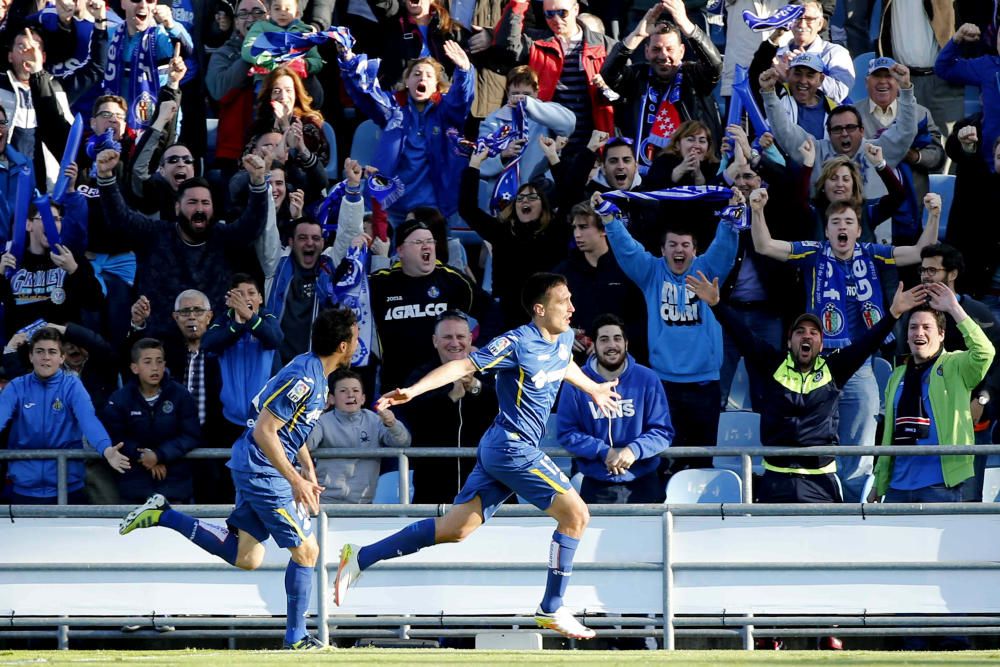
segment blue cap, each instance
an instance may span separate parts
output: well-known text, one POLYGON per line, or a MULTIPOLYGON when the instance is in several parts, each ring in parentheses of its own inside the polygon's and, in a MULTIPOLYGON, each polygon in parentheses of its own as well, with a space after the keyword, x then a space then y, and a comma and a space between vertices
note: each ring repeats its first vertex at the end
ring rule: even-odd
POLYGON ((825 73, 826 67, 819 55, 809 52, 804 52, 794 57, 789 64, 789 68, 800 67, 805 67, 820 73, 825 73))
POLYGON ((895 60, 889 57, 880 57, 872 59, 869 63, 867 72, 869 76, 879 69, 891 70, 897 63, 895 60))

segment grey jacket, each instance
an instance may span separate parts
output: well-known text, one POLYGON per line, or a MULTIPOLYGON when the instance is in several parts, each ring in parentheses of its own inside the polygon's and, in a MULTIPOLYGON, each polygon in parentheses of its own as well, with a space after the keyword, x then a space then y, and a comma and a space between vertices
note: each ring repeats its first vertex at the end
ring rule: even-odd
MULTIPOLYGON (((398 419, 392 428, 387 428, 375 412, 365 409, 350 414, 334 409, 322 415, 311 432, 306 444, 311 453, 323 448, 347 448, 408 447, 411 443, 411 435, 398 419)), ((321 503, 371 503, 379 477, 380 459, 316 458, 315 464, 318 481, 325 489, 321 496, 321 503)))

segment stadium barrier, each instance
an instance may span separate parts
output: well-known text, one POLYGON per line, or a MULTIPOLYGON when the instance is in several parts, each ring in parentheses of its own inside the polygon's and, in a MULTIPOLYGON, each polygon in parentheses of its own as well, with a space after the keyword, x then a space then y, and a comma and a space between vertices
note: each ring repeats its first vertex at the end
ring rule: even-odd
MULTIPOLYGON (((1000 506, 989 504, 909 505, 742 505, 594 505, 588 536, 578 556, 567 605, 584 611, 586 621, 607 636, 662 636, 668 650, 678 636, 738 638, 751 649, 755 632, 781 637, 839 635, 1000 634, 1000 604, 991 593, 999 582, 1000 506)), ((119 630, 94 629, 134 624, 149 628, 164 623, 181 628, 160 638, 279 636, 284 607, 284 594, 277 571, 285 569, 285 553, 273 546, 261 571, 248 573, 230 568, 168 531, 142 531, 126 539, 116 536, 117 522, 129 506, 0 506, 0 621, 0 637, 55 636, 63 649, 71 638, 128 637, 119 630)), ((314 612, 321 639, 348 636, 411 638, 470 636, 485 628, 533 626, 523 607, 539 594, 551 520, 530 506, 506 506, 473 540, 375 565, 351 596, 348 617, 331 615, 329 588, 336 565, 336 548, 342 541, 366 542, 406 525, 415 517, 441 515, 446 506, 402 505, 324 505, 316 526, 321 550, 314 612)), ((1000 446, 931 447, 851 448, 850 454, 925 455, 991 453, 1000 446)), ((408 456, 469 455, 450 448, 394 450, 329 450, 339 458, 398 456, 405 474, 408 456)), ((740 455, 746 468, 756 448, 693 448, 668 452, 679 456, 740 455)), ((200 517, 225 517, 226 506, 191 506, 184 509, 200 517)), ((54 458, 90 458, 93 453, 39 451, 34 458, 54 458)), ((808 448, 811 454, 844 454, 843 447, 808 448)), ((226 456, 229 450, 202 450, 196 458, 226 456)), ((22 458, 27 452, 1 452, 3 458, 22 458)), ((803 453, 804 447, 773 452, 803 453)))

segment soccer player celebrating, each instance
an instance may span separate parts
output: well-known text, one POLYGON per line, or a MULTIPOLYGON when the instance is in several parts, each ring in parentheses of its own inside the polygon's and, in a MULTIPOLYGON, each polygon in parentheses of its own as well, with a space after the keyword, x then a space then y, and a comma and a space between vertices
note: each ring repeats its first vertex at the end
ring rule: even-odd
POLYGON ((287 622, 283 649, 308 650, 323 648, 323 644, 306 632, 305 619, 319 547, 311 529, 310 513, 318 513, 320 493, 324 490, 316 481, 315 472, 306 444, 308 435, 325 409, 328 391, 327 376, 336 369, 348 366, 358 340, 358 326, 350 309, 324 310, 313 323, 311 351, 297 356, 272 378, 252 400, 252 424, 234 444, 229 465, 236 489, 236 504, 224 527, 209 524, 172 509, 163 496, 156 494, 126 516, 118 530, 122 536, 136 529, 160 525, 177 531, 206 551, 241 569, 254 570, 262 564, 265 549, 262 543, 271 535, 279 546, 289 550, 291 557, 286 570, 287 622))
POLYGON ((599 384, 588 378, 572 360, 574 333, 569 324, 574 310, 564 276, 539 272, 527 280, 522 293, 523 306, 532 314, 532 322, 503 334, 466 358, 451 361, 432 370, 415 384, 383 395, 375 405, 378 410, 407 402, 417 396, 460 379, 476 371, 496 370, 500 412, 479 443, 477 462, 451 508, 443 517, 423 519, 376 543, 361 548, 350 543, 343 547, 334 592, 335 603, 342 606, 347 591, 368 567, 382 560, 407 555, 433 544, 459 542, 488 520, 513 492, 526 499, 558 521, 551 548, 545 594, 535 616, 537 624, 571 638, 591 639, 596 633, 582 625, 562 603, 576 549, 589 520, 588 509, 567 478, 537 446, 563 379, 585 391, 606 414, 615 409, 619 396, 614 390, 617 380, 599 384))

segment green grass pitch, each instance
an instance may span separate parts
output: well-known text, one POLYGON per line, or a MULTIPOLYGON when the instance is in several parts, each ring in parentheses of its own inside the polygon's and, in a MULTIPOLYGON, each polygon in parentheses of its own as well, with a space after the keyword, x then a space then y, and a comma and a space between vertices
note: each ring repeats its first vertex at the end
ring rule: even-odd
POLYGON ((640 652, 600 651, 539 651, 533 652, 409 649, 382 649, 358 648, 302 653, 274 651, 226 651, 204 650, 150 651, 0 651, 0 667, 19 665, 140 665, 162 667, 273 665, 296 665, 300 667, 315 665, 407 666, 412 665, 571 665, 575 667, 590 665, 679 665, 695 667, 717 667, 731 665, 861 666, 886 667, 921 665, 967 667, 1000 664, 1000 651, 974 651, 954 653, 922 653, 855 651, 831 652, 801 651, 773 652, 714 651, 640 652))

